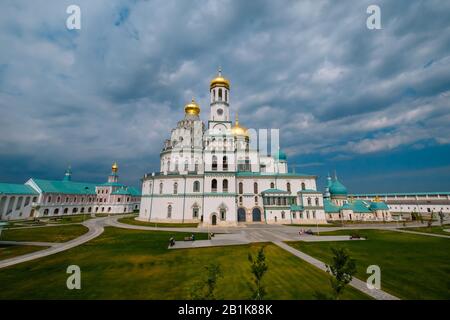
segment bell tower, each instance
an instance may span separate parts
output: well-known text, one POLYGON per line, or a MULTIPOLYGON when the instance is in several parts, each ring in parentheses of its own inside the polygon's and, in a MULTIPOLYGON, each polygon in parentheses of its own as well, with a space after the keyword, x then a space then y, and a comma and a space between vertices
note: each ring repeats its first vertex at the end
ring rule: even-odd
POLYGON ((219 68, 217 76, 211 81, 210 86, 210 115, 208 125, 209 129, 214 129, 222 131, 226 130, 231 128, 230 114, 229 110, 230 92, 230 83, 227 79, 222 76, 222 72, 221 68, 219 68))

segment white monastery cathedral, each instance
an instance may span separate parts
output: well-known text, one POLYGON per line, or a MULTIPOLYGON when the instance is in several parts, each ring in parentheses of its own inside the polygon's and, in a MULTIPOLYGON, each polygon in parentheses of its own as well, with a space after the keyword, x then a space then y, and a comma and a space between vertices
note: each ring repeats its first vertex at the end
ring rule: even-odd
MULTIPOLYGON (((219 71, 219 75, 210 82, 210 112, 207 126, 199 119, 200 107, 194 99, 184 107, 185 116, 171 132, 170 138, 165 141, 160 156, 160 172, 147 174, 143 178, 141 203, 139 219, 144 221, 185 222, 199 222, 203 225, 236 225, 240 223, 268 223, 279 224, 304 223, 309 224, 323 223, 333 218, 336 213, 346 215, 346 219, 351 218, 355 206, 345 205, 347 200, 341 189, 334 198, 332 194, 324 200, 322 192, 318 191, 316 185, 317 176, 297 174, 288 171, 287 156, 278 148, 269 155, 261 152, 261 142, 256 146, 256 134, 240 125, 237 116, 233 125, 230 115, 230 83, 219 71), (325 208, 332 208, 333 214, 326 215, 325 208)), ((366 217, 385 219, 391 219, 385 205, 375 206, 368 201, 356 206, 363 208, 366 217)))

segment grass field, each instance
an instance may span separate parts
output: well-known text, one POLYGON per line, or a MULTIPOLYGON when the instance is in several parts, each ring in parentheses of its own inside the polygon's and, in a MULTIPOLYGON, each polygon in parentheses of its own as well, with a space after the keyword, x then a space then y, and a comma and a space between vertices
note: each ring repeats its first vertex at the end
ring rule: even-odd
MULTIPOLYGON (((83 245, 61 253, 4 269, 0 269, 0 282, 2 286, 0 293, 0 299, 188 299, 190 290, 203 272, 204 266, 211 262, 221 263, 224 275, 217 283, 217 298, 222 299, 247 299, 250 294, 247 283, 250 279, 249 263, 247 257, 249 252, 255 253, 262 244, 195 249, 175 250, 167 250, 168 238, 173 235, 180 240, 189 233, 153 232, 107 227, 101 236, 83 245), (67 276, 66 268, 73 263, 81 267, 81 290, 67 290, 66 285, 67 276)), ((329 293, 329 282, 328 275, 272 244, 266 244, 266 253, 269 270, 264 280, 267 291, 267 299, 314 299, 316 290, 329 293)), ((350 299, 367 299, 368 297, 352 288, 348 288, 343 298, 350 299)), ((197 235, 198 239, 207 237, 205 233, 197 235)))
POLYGON ((366 268, 370 265, 378 265, 381 269, 381 281, 382 289, 403 299, 450 299, 450 239, 425 236, 381 230, 344 230, 321 233, 323 235, 342 235, 356 232, 368 239, 364 241, 342 242, 318 242, 314 243, 298 242, 289 242, 290 245, 329 264, 331 260, 331 253, 330 248, 334 246, 347 248, 357 263, 357 277, 364 281, 367 279, 366 268))
POLYGON ((26 246, 10 245, 6 245, 0 244, 0 261, 2 260, 11 258, 22 255, 41 250, 46 249, 46 247, 38 246, 26 246))
POLYGON ((127 224, 143 226, 156 227, 163 227, 184 228, 196 228, 198 225, 198 223, 163 223, 147 222, 143 221, 135 220, 135 217, 126 217, 118 220, 119 222, 127 224))
POLYGON ((401 228, 401 230, 405 230, 412 231, 428 233, 434 234, 438 234, 450 236, 450 232, 447 232, 443 230, 446 229, 450 229, 450 225, 446 225, 442 226, 434 226, 430 227, 424 226, 426 227, 408 228, 401 228))
POLYGON ((0 240, 7 241, 24 241, 47 242, 65 242, 78 237, 87 232, 88 228, 82 225, 78 224, 72 225, 54 226, 44 227, 28 228, 14 229, 4 230, 0 236, 0 240))

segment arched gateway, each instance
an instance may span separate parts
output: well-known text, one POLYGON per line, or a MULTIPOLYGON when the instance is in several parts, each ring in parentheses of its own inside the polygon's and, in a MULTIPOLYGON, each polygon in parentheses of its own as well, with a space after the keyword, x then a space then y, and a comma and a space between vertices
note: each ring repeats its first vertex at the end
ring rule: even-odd
POLYGON ((238 222, 245 222, 246 220, 246 210, 243 208, 238 208, 237 215, 238 213, 238 222))
POLYGON ((252 218, 254 222, 261 222, 261 210, 259 208, 255 207, 254 209, 253 207, 252 214, 252 218))

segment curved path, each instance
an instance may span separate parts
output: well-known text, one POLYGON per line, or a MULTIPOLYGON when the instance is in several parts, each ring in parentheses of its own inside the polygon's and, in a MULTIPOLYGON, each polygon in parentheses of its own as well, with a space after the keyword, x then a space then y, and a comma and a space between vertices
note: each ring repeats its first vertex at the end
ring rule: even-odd
POLYGON ((73 248, 91 240, 97 237, 103 233, 106 218, 100 218, 96 219, 91 219, 81 223, 88 228, 88 232, 75 239, 62 243, 53 243, 50 248, 35 252, 0 261, 0 269, 14 265, 20 263, 25 262, 44 257, 64 251, 73 248))

